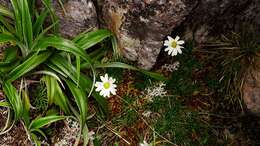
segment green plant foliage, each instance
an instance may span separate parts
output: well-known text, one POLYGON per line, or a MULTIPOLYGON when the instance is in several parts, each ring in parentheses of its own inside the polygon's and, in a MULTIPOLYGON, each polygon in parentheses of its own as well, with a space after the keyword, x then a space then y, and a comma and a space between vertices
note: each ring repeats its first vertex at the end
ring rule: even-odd
POLYGON ((194 75, 194 71, 199 69, 201 68, 201 64, 198 61, 193 55, 193 47, 188 45, 185 49, 184 51, 185 51, 183 55, 178 57, 178 59, 181 65, 180 66, 177 71, 174 71, 171 76, 171 77, 167 82, 167 89, 169 89, 174 94, 183 96, 190 95, 199 88, 199 85, 195 82, 194 75))
POLYGON ((33 106, 35 106, 35 108, 39 111, 46 111, 48 107, 47 89, 44 85, 40 84, 40 85, 36 87, 34 94, 33 92, 34 97, 33 106))
POLYGON ((164 135, 169 134, 170 138, 170 140, 177 144, 178 145, 188 145, 186 146, 193 145, 208 145, 210 141, 209 141, 208 137, 209 137, 208 128, 201 124, 201 121, 199 120, 199 116, 197 113, 190 110, 183 106, 182 102, 172 95, 171 97, 157 98, 154 102, 149 105, 151 110, 154 112, 160 113, 160 117, 156 122, 154 126, 156 131, 162 135, 164 135), (196 135, 196 139, 191 138, 194 135, 196 135))
MULTIPOLYGON (((4 51, 3 58, 0 62, 0 85, 3 90, 7 100, 0 105, 10 108, 9 114, 14 115, 13 119, 13 123, 21 120, 24 124, 29 136, 35 144, 40 145, 39 136, 46 137, 42 128, 54 122, 64 119, 64 115, 47 115, 44 117, 46 110, 54 104, 60 108, 60 113, 69 116, 75 116, 80 123, 81 129, 75 145, 77 145, 83 133, 85 146, 88 140, 87 135, 87 127, 86 123, 88 114, 88 97, 93 96, 104 113, 108 114, 106 100, 93 90, 96 78, 96 70, 100 68, 116 68, 129 69, 140 72, 157 79, 164 80, 164 77, 156 73, 150 72, 136 68, 127 64, 119 62, 112 62, 102 63, 102 60, 109 50, 108 47, 95 48, 96 45, 106 41, 110 43, 114 52, 114 56, 118 57, 119 53, 116 43, 116 39, 109 30, 102 29, 89 32, 85 32, 77 36, 71 40, 63 38, 57 33, 58 27, 58 23, 57 18, 53 10, 51 0, 42 0, 44 7, 42 10, 35 9, 35 0, 11 0, 12 9, 10 10, 0 5, 0 43, 11 43, 12 47, 7 47, 4 51), (31 79, 38 81, 43 81, 44 83, 36 96, 32 96, 32 91, 27 89, 27 79, 31 79), (33 114, 30 100, 35 101, 36 108, 41 110, 41 116, 32 121, 33 114), (44 25, 48 16, 50 16, 52 21, 51 25, 47 27, 44 25), (20 80, 20 86, 15 87, 13 83, 19 83, 20 80)), ((1 133, 4 133, 14 125, 6 123, 11 127, 2 129, 1 133)))
POLYGON ((20 119, 22 115, 24 109, 23 108, 22 100, 21 99, 16 89, 11 83, 12 82, 6 82, 2 84, 3 88, 3 90, 8 100, 11 105, 13 110, 14 110, 15 115, 14 116, 14 121, 16 121, 20 119))

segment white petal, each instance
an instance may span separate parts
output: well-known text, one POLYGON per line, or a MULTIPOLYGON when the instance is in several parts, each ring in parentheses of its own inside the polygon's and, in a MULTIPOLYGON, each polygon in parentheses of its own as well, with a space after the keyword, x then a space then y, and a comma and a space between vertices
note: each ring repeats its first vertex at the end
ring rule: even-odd
POLYGON ((101 85, 102 84, 104 83, 100 82, 96 82, 95 85, 95 87, 97 87, 101 85))
POLYGON ((101 90, 100 95, 104 97, 107 97, 107 94, 110 93, 106 91, 108 90, 103 89, 105 90, 101 90))
POLYGON ((104 90, 101 90, 100 93, 101 96, 105 97, 104 94, 104 90))
POLYGON ((117 86, 118 85, 112 84, 111 87, 113 89, 115 89, 117 86))
POLYGON ((167 37, 169 41, 169 42, 174 40, 171 36, 167 36, 167 37))
POLYGON ((164 43, 165 44, 169 44, 169 40, 165 40, 164 43))
POLYGON ((99 92, 100 91, 104 88, 100 87, 97 87, 95 91, 99 92))
POLYGON ((182 51, 179 47, 177 50, 179 53, 180 54, 182 54, 182 51))
POLYGON ((113 84, 116 80, 111 77, 109 79, 110 84, 113 84))
POLYGON ((95 91, 101 91, 103 88, 103 83, 102 82, 98 82, 94 85, 97 87, 95 91))
POLYGON ((116 90, 111 90, 111 93, 114 95, 116 95, 116 90))
POLYGON ((179 36, 176 36, 174 40, 177 42, 180 38, 179 36))
POLYGON ((170 50, 170 47, 168 47, 163 50, 166 52, 170 50))
POLYGON ((171 48, 168 52, 168 56, 169 55, 171 54, 173 50, 171 48))
POLYGON ((171 45, 168 43, 164 43, 164 47, 165 46, 167 47, 171 45))
POLYGON ((176 42, 178 43, 176 44, 181 45, 183 44, 186 43, 182 40, 176 42))
POLYGON ((100 78, 102 82, 106 82, 106 80, 104 76, 100 76, 100 78))
POLYGON ((172 56, 176 56, 178 52, 177 53, 177 49, 174 49, 172 52, 172 56))
POLYGON ((102 82, 107 82, 108 80, 108 74, 105 74, 105 76, 102 76, 100 77, 102 82))
POLYGON ((104 92, 104 96, 107 97, 111 96, 110 95, 110 90, 105 90, 104 92))

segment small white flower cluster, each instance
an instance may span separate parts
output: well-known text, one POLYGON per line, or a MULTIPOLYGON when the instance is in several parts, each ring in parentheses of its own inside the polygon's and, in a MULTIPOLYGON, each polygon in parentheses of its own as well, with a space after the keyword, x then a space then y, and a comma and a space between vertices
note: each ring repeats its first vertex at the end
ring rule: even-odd
POLYGON ((66 119, 65 123, 66 121, 66 123, 69 127, 71 129, 79 130, 80 126, 78 122, 69 118, 67 119, 66 119))
POLYGON ((94 131, 90 131, 89 133, 88 131, 89 144, 89 146, 94 146, 94 142, 95 136, 94 138, 95 132, 94 131))
POLYGON ((95 138, 94 139, 95 132, 94 131, 90 131, 88 134, 89 140, 93 141, 95 138))
POLYGON ((8 136, 4 136, 2 139, 3 141, 12 143, 15 139, 13 139, 15 138, 10 135, 6 135, 8 136))
POLYGON ((180 62, 178 61, 177 61, 172 64, 165 64, 161 67, 163 71, 164 70, 171 72, 176 71, 177 71, 180 66, 180 62))
POLYGON ((145 117, 148 118, 151 116, 152 112, 148 110, 149 111, 145 111, 141 114, 145 117))
MULTIPOLYGON (((63 135, 61 136, 63 136, 61 140, 59 140, 56 144, 55 142, 55 146, 70 146, 74 144, 72 143, 76 140, 78 132, 80 131, 80 127, 79 122, 76 121, 70 118, 68 118, 65 120, 65 124, 68 125, 64 127, 61 134, 63 135)), ((89 141, 90 139, 89 144, 92 145, 93 145, 94 136, 95 132, 93 131, 91 131, 88 133, 89 141)))
POLYGON ((80 127, 78 122, 74 120, 70 119, 72 118, 68 118, 65 120, 65 124, 69 126, 64 127, 62 131, 62 135, 63 135, 62 139, 60 140, 56 143, 55 142, 55 146, 62 146, 69 145, 73 145, 72 141, 73 142, 77 138, 77 134, 80 130, 80 127))
POLYGON ((167 91, 165 89, 166 84, 162 82, 159 82, 157 83, 152 86, 145 89, 145 94, 148 98, 149 101, 152 102, 154 98, 159 96, 163 96, 167 95, 167 91))

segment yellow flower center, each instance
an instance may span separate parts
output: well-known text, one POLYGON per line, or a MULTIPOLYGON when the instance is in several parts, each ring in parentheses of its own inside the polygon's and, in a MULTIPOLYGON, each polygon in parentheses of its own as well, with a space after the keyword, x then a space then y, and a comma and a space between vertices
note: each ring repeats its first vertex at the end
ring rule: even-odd
POLYGON ((172 49, 173 48, 176 48, 177 46, 177 42, 175 41, 174 40, 171 44, 172 49))
POLYGON ((105 89, 109 89, 110 87, 110 83, 109 82, 105 82, 103 85, 103 86, 105 89))

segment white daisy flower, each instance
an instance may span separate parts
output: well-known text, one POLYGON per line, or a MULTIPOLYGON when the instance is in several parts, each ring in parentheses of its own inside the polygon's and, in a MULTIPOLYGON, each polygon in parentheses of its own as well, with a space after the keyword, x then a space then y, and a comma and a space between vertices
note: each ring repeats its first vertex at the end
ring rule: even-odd
POLYGON ((114 88, 118 87, 114 84, 116 80, 111 77, 108 77, 108 76, 106 73, 105 76, 100 76, 100 78, 102 82, 96 82, 95 85, 96 88, 97 86, 96 91, 101 93, 99 94, 104 97, 108 97, 110 96, 110 92, 114 95, 116 95, 116 89, 114 88))
POLYGON ((149 145, 146 141, 145 139, 142 144, 141 142, 139 145, 140 146, 149 146, 149 145))
POLYGON ((168 55, 175 56, 179 53, 180 54, 182 54, 182 50, 181 49, 185 47, 181 46, 182 45, 185 43, 182 39, 181 41, 179 36, 174 37, 176 38, 174 40, 172 37, 168 36, 167 38, 169 39, 164 41, 164 46, 166 46, 165 51, 167 52, 168 50, 168 55))

